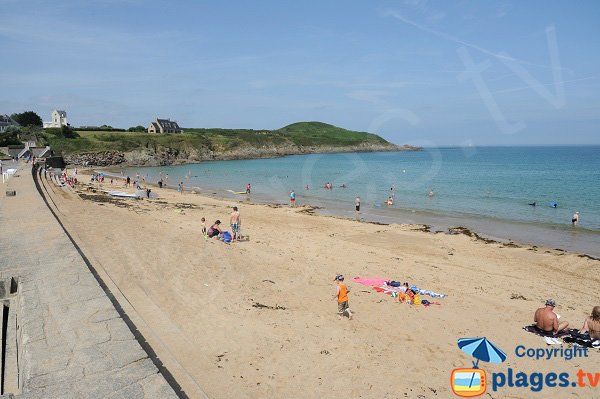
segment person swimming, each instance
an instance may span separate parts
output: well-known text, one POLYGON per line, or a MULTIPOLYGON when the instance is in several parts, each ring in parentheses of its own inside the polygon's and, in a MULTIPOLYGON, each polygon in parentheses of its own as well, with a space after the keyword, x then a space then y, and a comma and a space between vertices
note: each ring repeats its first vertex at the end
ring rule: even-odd
POLYGON ((534 206, 536 206, 536 202, 532 202, 534 203, 529 203, 528 205, 536 207, 534 206))

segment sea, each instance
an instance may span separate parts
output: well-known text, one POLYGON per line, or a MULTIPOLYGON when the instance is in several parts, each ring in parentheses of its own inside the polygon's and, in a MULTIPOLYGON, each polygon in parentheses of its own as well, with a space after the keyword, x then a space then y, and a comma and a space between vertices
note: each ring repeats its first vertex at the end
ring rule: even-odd
POLYGON ((468 147, 426 148, 422 151, 404 152, 316 154, 252 160, 214 161, 175 166, 125 168, 116 171, 135 179, 136 175, 144 176, 147 182, 156 183, 161 178, 172 188, 182 181, 185 189, 219 197, 263 203, 288 204, 290 190, 295 190, 298 205, 319 206, 319 213, 355 218, 355 197, 361 197, 361 218, 366 221, 385 223, 415 223, 429 225, 432 231, 447 232, 450 227, 465 227, 485 237, 502 241, 545 246, 600 257, 600 146, 533 146, 529 147, 468 147), (247 183, 251 184, 251 196, 234 193, 244 191, 247 183), (580 212, 577 226, 572 226, 571 220, 574 212, 580 212), (393 194, 393 205, 383 204, 393 194), (331 182, 332 191, 323 187, 331 182))

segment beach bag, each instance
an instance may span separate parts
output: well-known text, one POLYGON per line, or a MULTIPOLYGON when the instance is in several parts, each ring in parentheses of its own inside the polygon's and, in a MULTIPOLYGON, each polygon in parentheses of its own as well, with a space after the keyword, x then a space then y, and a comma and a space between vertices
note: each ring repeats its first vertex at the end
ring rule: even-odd
POLYGON ((222 238, 223 242, 228 243, 230 243, 232 239, 232 238, 231 234, 227 231, 226 231, 222 233, 222 238))

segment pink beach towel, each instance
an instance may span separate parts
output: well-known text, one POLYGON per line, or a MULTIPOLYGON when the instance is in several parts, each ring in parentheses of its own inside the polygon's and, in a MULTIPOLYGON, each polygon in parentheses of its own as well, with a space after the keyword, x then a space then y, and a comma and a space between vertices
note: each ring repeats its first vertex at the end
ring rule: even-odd
POLYGON ((367 278, 353 277, 352 281, 366 286, 375 287, 379 287, 385 284, 384 283, 384 282, 389 280, 390 279, 382 278, 367 278))

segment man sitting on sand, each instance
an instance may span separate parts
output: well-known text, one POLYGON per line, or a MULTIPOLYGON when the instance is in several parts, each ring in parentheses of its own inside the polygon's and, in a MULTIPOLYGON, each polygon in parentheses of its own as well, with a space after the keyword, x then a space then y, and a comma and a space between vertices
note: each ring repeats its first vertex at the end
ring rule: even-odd
POLYGON ((581 327, 580 333, 584 333, 589 332, 590 338, 596 340, 600 340, 600 306, 595 306, 592 311, 591 316, 587 317, 582 328, 581 327))
POLYGON ((555 335, 560 332, 566 329, 569 325, 567 321, 563 321, 559 322, 559 316, 553 311, 557 303, 552 299, 548 299, 545 303, 545 307, 537 309, 535 313, 534 320, 536 327, 542 331, 546 332, 550 332, 555 335))

